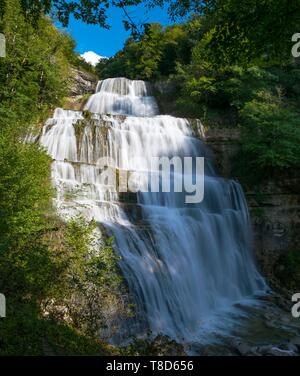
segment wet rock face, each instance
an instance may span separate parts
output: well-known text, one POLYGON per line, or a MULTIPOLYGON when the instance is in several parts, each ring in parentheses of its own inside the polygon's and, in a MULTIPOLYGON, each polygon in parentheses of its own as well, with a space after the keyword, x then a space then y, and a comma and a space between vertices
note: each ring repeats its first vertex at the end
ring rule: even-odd
POLYGON ((282 255, 287 252, 296 248, 300 241, 300 194, 292 192, 285 187, 280 187, 274 182, 269 186, 267 191, 261 188, 261 193, 257 194, 250 192, 246 193, 246 197, 248 202, 254 234, 254 243, 256 256, 261 268, 271 281, 274 277, 274 270, 279 267, 278 263, 282 255))
POLYGON ((214 154, 214 164, 221 175, 226 178, 233 178, 233 161, 239 150, 239 143, 240 133, 239 129, 231 128, 209 128, 205 127, 205 135, 204 139, 214 154))
POLYGON ((300 356, 300 321, 292 317, 289 302, 289 307, 280 307, 279 300, 282 296, 272 293, 260 298, 257 306, 250 306, 236 305, 243 313, 243 318, 235 323, 229 330, 228 335, 217 335, 216 339, 208 344, 192 345, 186 348, 189 355, 209 355, 252 356, 300 356))

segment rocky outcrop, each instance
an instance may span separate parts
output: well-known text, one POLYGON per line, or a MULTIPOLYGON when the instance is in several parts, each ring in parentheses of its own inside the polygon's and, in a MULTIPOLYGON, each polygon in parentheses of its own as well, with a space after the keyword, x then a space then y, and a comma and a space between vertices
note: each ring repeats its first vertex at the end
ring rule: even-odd
POLYGON ((267 181, 259 186, 254 190, 247 192, 247 199, 250 210, 255 239, 255 247, 257 259, 263 270, 268 277, 271 283, 274 282, 274 272, 277 267, 277 263, 282 253, 291 250, 295 250, 300 243, 300 190, 296 188, 299 187, 300 179, 291 178, 288 178, 277 181, 267 181))
POLYGON ((162 335, 158 335, 152 339, 147 338, 145 339, 136 339, 128 346, 122 349, 122 355, 138 356, 142 355, 143 356, 186 356, 187 354, 183 345, 178 343, 170 338, 166 336, 162 335))
POLYGON ((205 142, 213 153, 212 158, 214 164, 218 171, 220 175, 226 178, 230 178, 234 176, 233 161, 238 152, 240 147, 239 142, 240 134, 240 130, 235 128, 213 128, 201 127, 201 131, 197 125, 196 120, 190 120, 190 123, 193 129, 195 136, 205 141, 205 142))
POLYGON ((199 346, 196 353, 202 355, 211 355, 252 356, 300 356, 300 322, 291 316, 290 309, 283 308, 280 302, 282 298, 281 294, 273 293, 260 298, 260 304, 256 306, 235 305, 236 309, 241 309, 245 319, 242 326, 236 325, 230 334, 230 329, 226 335, 218 334, 218 343, 204 344, 199 346))
POLYGON ((72 67, 70 72, 69 89, 69 96, 73 96, 71 97, 78 96, 88 94, 93 94, 95 91, 98 79, 96 75, 80 70, 73 68, 72 67))
POLYGON ((64 103, 63 107, 68 110, 81 111, 83 110, 84 106, 90 95, 92 95, 95 91, 98 80, 97 76, 91 73, 74 68, 71 68, 70 70, 68 86, 68 96, 64 99, 64 103))

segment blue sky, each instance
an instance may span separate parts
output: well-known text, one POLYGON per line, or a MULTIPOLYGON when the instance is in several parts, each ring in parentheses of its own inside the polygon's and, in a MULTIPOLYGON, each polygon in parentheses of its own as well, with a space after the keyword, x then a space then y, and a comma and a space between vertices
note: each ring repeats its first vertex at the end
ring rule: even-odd
MULTIPOLYGON (((124 42, 131 33, 125 31, 122 21, 124 17, 122 10, 115 8, 108 11, 108 22, 111 26, 111 30, 107 30, 95 25, 87 25, 80 21, 76 20, 72 17, 67 30, 75 40, 77 44, 76 50, 80 53, 87 51, 93 51, 100 55, 109 57, 112 56, 123 47, 124 42)), ((140 5, 140 6, 126 8, 132 18, 137 22, 141 21, 144 22, 159 22, 164 25, 172 23, 168 18, 166 10, 160 8, 156 8, 149 11, 144 6, 140 5)))

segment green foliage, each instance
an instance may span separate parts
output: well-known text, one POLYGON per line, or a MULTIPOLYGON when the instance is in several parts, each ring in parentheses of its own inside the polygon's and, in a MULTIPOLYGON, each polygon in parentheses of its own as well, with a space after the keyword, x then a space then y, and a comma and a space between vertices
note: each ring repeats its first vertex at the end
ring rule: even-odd
POLYGON ((48 231, 48 225, 44 215, 50 211, 51 205, 52 189, 50 179, 50 158, 35 144, 24 143, 24 136, 29 134, 33 124, 42 119, 51 106, 56 105, 64 94, 64 82, 60 78, 68 72, 69 39, 59 33, 47 19, 41 18, 35 30, 24 17, 18 0, 13 0, 5 3, 5 12, 0 21, 1 30, 5 33, 7 42, 7 57, 0 59, 0 186, 1 201, 0 206, 0 229, 1 233, 0 248, 1 273, 0 278, 0 290, 8 295, 12 294, 19 297, 30 296, 33 301, 39 300, 44 295, 47 284, 51 279, 51 257, 49 248, 42 239, 42 234, 48 231))
MULTIPOLYGON (((104 28, 110 28, 107 18, 107 13, 111 7, 115 7, 121 9, 124 14, 123 24, 127 30, 131 29, 133 34, 139 34, 139 27, 143 27, 143 25, 137 25, 126 10, 127 7, 136 6, 144 3, 145 7, 152 8, 156 6, 162 7, 168 4, 169 15, 174 19, 178 17, 182 17, 190 13, 200 12, 203 8, 199 6, 203 1, 193 0, 142 0, 72 0, 68 1, 54 0, 21 0, 22 7, 23 11, 33 24, 37 22, 42 14, 48 14, 52 11, 55 12, 58 19, 64 27, 68 25, 70 16, 73 15, 77 20, 81 20, 88 24, 97 24, 104 28)), ((1 4, 8 0, 0 0, 0 17, 1 15, 1 4)), ((204 5, 211 1, 203 0, 204 5)))
POLYGON ((144 25, 144 32, 135 39, 129 39, 122 51, 109 61, 104 63, 106 69, 102 71, 103 66, 98 69, 106 78, 108 74, 119 75, 122 71, 122 67, 125 67, 125 75, 129 77, 140 77, 149 79, 170 73, 178 61, 183 60, 186 65, 189 61, 191 48, 196 45, 193 51, 193 66, 197 65, 199 69, 194 70, 196 77, 204 70, 219 70, 235 65, 246 67, 257 63, 270 64, 286 64, 290 59, 290 51, 292 46, 291 37, 295 32, 300 20, 299 1, 255 0, 222 0, 182 1, 154 0, 149 2, 149 7, 169 5, 169 12, 172 17, 184 16, 192 12, 199 16, 194 16, 184 25, 167 27, 164 31, 158 29, 154 24, 144 25), (137 67, 128 67, 135 62, 137 67), (164 65, 169 68, 164 71, 164 65), (157 65, 160 60, 164 62, 157 65))
POLYGON ((81 217, 75 218, 65 225, 53 216, 48 218, 48 224, 44 223, 43 231, 35 235, 31 234, 29 245, 22 242, 16 249, 1 249, 0 267, 1 271, 0 288, 7 298, 7 317, 0 322, 0 355, 48 355, 49 351, 59 355, 97 355, 110 354, 113 350, 103 343, 97 340, 98 333, 109 325, 111 330, 118 330, 117 321, 122 315, 126 318, 129 313, 123 298, 124 291, 123 280, 119 272, 117 265, 119 258, 115 255, 110 238, 101 238, 101 244, 98 236, 95 232, 95 222, 88 223, 81 217))
POLYGON ((116 256, 113 247, 113 239, 105 236, 101 238, 96 229, 96 224, 93 220, 88 224, 81 216, 70 220, 67 225, 66 232, 66 246, 69 251, 68 256, 68 273, 76 282, 76 279, 82 283, 86 281, 98 283, 105 292, 106 295, 110 292, 120 290, 122 279, 116 264, 120 258, 116 256))
POLYGON ((299 147, 300 139, 300 124, 299 115, 294 111, 282 108, 273 102, 266 102, 261 98, 247 102, 241 111, 240 116, 245 129, 243 133, 242 145, 243 161, 248 160, 248 167, 247 172, 257 177, 257 165, 262 174, 267 170, 269 175, 274 176, 284 170, 293 168, 297 169, 300 163, 300 151, 299 147))
POLYGON ((71 39, 57 30, 47 18, 40 18, 36 28, 31 27, 22 14, 18 0, 13 0, 6 3, 5 13, 0 22, 0 30, 6 35, 7 56, 0 59, 0 107, 1 127, 5 127, 5 119, 9 116, 16 126, 23 127, 27 124, 39 121, 47 115, 49 109, 59 105, 61 99, 66 93, 69 64, 68 59, 72 53, 73 45, 71 39))
POLYGON ((189 61, 190 51, 190 45, 191 41, 187 39, 187 32, 184 26, 180 25, 170 26, 163 29, 159 23, 148 24, 143 35, 140 39, 130 38, 126 43, 124 49, 115 56, 107 61, 101 61, 96 68, 98 73, 101 78, 124 76, 131 78, 150 80, 156 79, 170 74, 175 73, 175 67, 177 63, 185 64, 189 61))
POLYGON ((0 248, 0 265, 1 269, 0 280, 0 290, 5 293, 22 296, 29 291, 37 298, 45 291, 44 281, 39 280, 41 272, 44 279, 50 278, 47 268, 48 253, 40 239, 41 234, 47 227, 44 217, 45 211, 49 209, 52 190, 49 177, 50 173, 50 158, 36 145, 24 144, 7 132, 0 134, 0 193, 1 197, 0 208, 0 229, 1 233, 0 248))
POLYGON ((291 38, 297 28, 300 19, 299 4, 299 0, 284 0, 280 1, 274 0, 215 0, 210 2, 210 5, 205 13, 206 15, 209 38, 205 51, 211 63, 218 68, 222 66, 237 64, 244 66, 261 59, 265 62, 273 63, 276 62, 285 62, 290 58, 291 38))
POLYGON ((60 242, 51 245, 53 259, 58 271, 55 283, 49 283, 51 289, 43 303, 43 310, 58 320, 63 319, 71 323, 73 327, 92 337, 98 335, 99 331, 104 329, 109 325, 111 331, 117 330, 119 321, 123 315, 125 319, 130 313, 126 300, 126 293, 118 265, 120 259, 115 253, 113 246, 113 239, 108 237, 104 233, 101 237, 94 221, 88 222, 80 216, 70 220, 61 230, 60 242))
MULTIPOLYGON (((122 10, 124 15, 123 21, 125 28, 132 31, 132 35, 141 36, 141 31, 147 24, 137 25, 126 9, 126 7, 138 6, 143 3, 147 8, 160 7, 166 7, 170 16, 173 20, 195 14, 205 16, 205 27, 203 31, 209 35, 209 42, 206 46, 206 52, 213 64, 221 65, 228 64, 246 63, 264 53, 266 60, 286 58, 290 52, 291 35, 296 32, 299 21, 299 0, 188 0, 124 0, 120 1, 110 0, 73 0, 69 1, 51 0, 21 0, 23 13, 30 20, 33 25, 37 24, 42 14, 47 14, 51 11, 55 12, 57 18, 64 26, 68 25, 71 14, 77 19, 89 24, 97 24, 105 28, 109 28, 107 13, 111 7, 116 7, 122 10)), ((0 17, 3 10, 4 0, 0 4, 0 17)))
POLYGON ((65 324, 61 324, 53 320, 40 317, 39 309, 31 304, 25 304, 9 299, 7 309, 7 317, 0 320, 0 356, 52 356, 56 355, 73 356, 91 355, 98 356, 117 354, 117 350, 106 344, 100 341, 89 338, 83 335, 70 326, 65 324))

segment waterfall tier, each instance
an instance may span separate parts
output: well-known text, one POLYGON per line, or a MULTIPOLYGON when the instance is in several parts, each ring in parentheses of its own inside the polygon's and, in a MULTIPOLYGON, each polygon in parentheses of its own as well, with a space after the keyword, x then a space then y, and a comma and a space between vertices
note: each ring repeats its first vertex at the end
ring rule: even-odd
POLYGON ((158 114, 158 108, 155 100, 153 96, 151 96, 151 87, 143 81, 131 81, 125 78, 116 78, 114 79, 107 79, 98 83, 95 94, 91 96, 86 106, 86 109, 93 113, 104 114, 120 114, 136 116, 154 116, 158 114))

